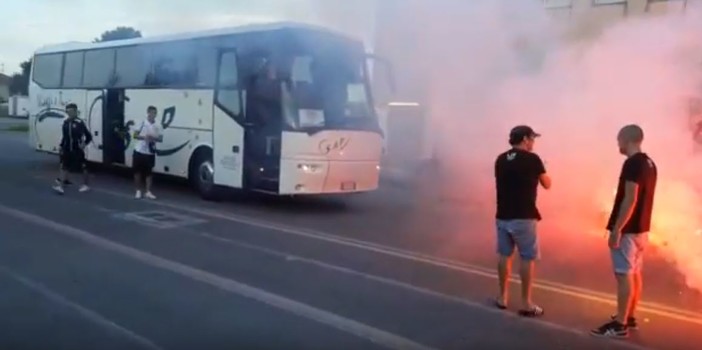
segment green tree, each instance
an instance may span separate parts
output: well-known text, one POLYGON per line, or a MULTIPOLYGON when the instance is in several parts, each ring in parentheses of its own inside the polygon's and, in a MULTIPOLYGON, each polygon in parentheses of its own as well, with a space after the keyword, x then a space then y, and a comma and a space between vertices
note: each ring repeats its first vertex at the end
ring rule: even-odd
POLYGON ((29 79, 31 70, 32 62, 31 57, 29 60, 25 61, 20 64, 21 73, 17 73, 12 75, 9 89, 11 95, 27 95, 28 91, 29 79))
POLYGON ((140 31, 134 28, 130 27, 119 26, 117 28, 103 32, 99 38, 95 38, 93 42, 104 42, 108 41, 130 39, 143 37, 140 31))

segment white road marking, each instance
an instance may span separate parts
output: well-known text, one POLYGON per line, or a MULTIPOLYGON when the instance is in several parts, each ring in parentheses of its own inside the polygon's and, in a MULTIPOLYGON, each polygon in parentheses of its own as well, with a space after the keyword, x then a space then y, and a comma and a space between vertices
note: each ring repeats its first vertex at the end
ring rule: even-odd
POLYGON ((396 350, 434 350, 408 339, 320 309, 226 278, 180 263, 166 259, 102 238, 80 229, 59 223, 31 213, 0 205, 0 212, 7 215, 54 231, 112 252, 118 253, 151 266, 175 273, 180 275, 265 304, 337 329, 388 348, 396 350))
MULTIPOLYGON (((449 295, 396 280, 366 273, 348 268, 335 265, 325 262, 294 255, 284 252, 208 233, 198 232, 193 230, 192 232, 206 238, 237 247, 284 259, 289 262, 296 262, 314 266, 322 269, 359 277, 386 285, 408 290, 416 293, 435 298, 452 303, 456 303, 467 307, 474 308, 497 315, 522 319, 515 314, 509 314, 490 306, 473 301, 449 295)), ((561 325, 538 319, 523 319, 527 322, 546 328, 569 333, 583 337, 590 337, 589 333, 561 325)), ((623 342, 615 344, 623 348, 635 350, 650 350, 650 348, 636 344, 623 342)))
MULTIPOLYGON (((275 232, 294 235, 359 249, 406 260, 430 265, 464 273, 496 280, 498 277, 493 268, 490 268, 441 258, 375 243, 307 229, 300 229, 281 224, 262 221, 258 219, 231 214, 226 214, 211 210, 185 206, 167 201, 161 200, 147 202, 150 204, 200 215, 211 218, 223 220, 271 230, 275 232)), ((543 280, 533 282, 533 287, 536 289, 609 305, 616 306, 616 299, 614 295, 551 281, 543 280)), ((652 315, 695 324, 702 325, 702 314, 660 304, 647 302, 640 302, 638 310, 652 315)), ((131 196, 110 190, 96 189, 96 191, 118 197, 131 198, 131 196)), ((519 284, 520 280, 516 275, 510 278, 511 283, 519 284)))
POLYGON ((0 266, 0 272, 51 301, 76 312, 89 321, 101 327, 121 335, 138 344, 145 349, 158 350, 163 349, 144 337, 106 318, 95 312, 69 300, 62 296, 54 292, 45 286, 4 266, 0 266))

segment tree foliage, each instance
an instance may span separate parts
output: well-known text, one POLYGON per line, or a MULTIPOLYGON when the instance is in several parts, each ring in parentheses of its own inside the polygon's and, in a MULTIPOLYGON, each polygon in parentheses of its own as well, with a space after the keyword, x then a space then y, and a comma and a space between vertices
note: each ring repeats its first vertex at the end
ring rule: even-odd
POLYGON ((9 88, 11 95, 28 95, 28 87, 30 72, 31 71, 32 59, 30 58, 29 60, 25 61, 20 64, 21 73, 16 73, 12 75, 9 88))
POLYGON ((94 42, 102 42, 127 39, 138 38, 142 37, 141 31, 131 27, 120 26, 114 29, 103 32, 99 38, 94 39, 94 42))

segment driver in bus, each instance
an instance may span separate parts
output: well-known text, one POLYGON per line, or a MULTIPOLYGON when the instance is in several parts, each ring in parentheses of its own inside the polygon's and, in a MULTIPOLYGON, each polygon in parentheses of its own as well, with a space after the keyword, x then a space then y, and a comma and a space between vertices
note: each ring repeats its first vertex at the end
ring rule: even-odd
POLYGON ((282 91, 276 68, 269 59, 263 59, 256 73, 250 80, 247 96, 248 96, 247 107, 247 118, 254 126, 254 131, 262 136, 254 139, 252 146, 255 154, 261 157, 268 155, 271 151, 269 148, 269 139, 278 133, 280 128, 282 108, 281 103, 282 91))
POLYGON ((66 104, 65 110, 68 117, 64 121, 62 127, 62 136, 59 148, 61 166, 58 179, 55 182, 53 189, 60 194, 64 193, 64 184, 68 182, 68 172, 83 172, 83 185, 80 187, 79 192, 85 192, 89 191, 88 181, 89 177, 84 150, 86 146, 92 142, 92 137, 87 127, 82 119, 78 118, 78 112, 77 105, 73 103, 66 104))
POLYGON ((247 113, 255 118, 254 123, 264 126, 274 120, 277 114, 277 110, 281 95, 280 86, 278 82, 276 69, 269 60, 264 60, 260 69, 251 82, 251 113, 247 113))

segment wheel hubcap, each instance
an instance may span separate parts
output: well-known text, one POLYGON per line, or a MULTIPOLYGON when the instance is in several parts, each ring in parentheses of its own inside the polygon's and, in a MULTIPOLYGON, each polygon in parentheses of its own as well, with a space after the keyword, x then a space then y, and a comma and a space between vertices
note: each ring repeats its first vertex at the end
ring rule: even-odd
POLYGON ((206 161, 201 164, 199 170, 199 179, 201 184, 208 186, 212 185, 213 181, 214 171, 212 163, 210 161, 206 161))

